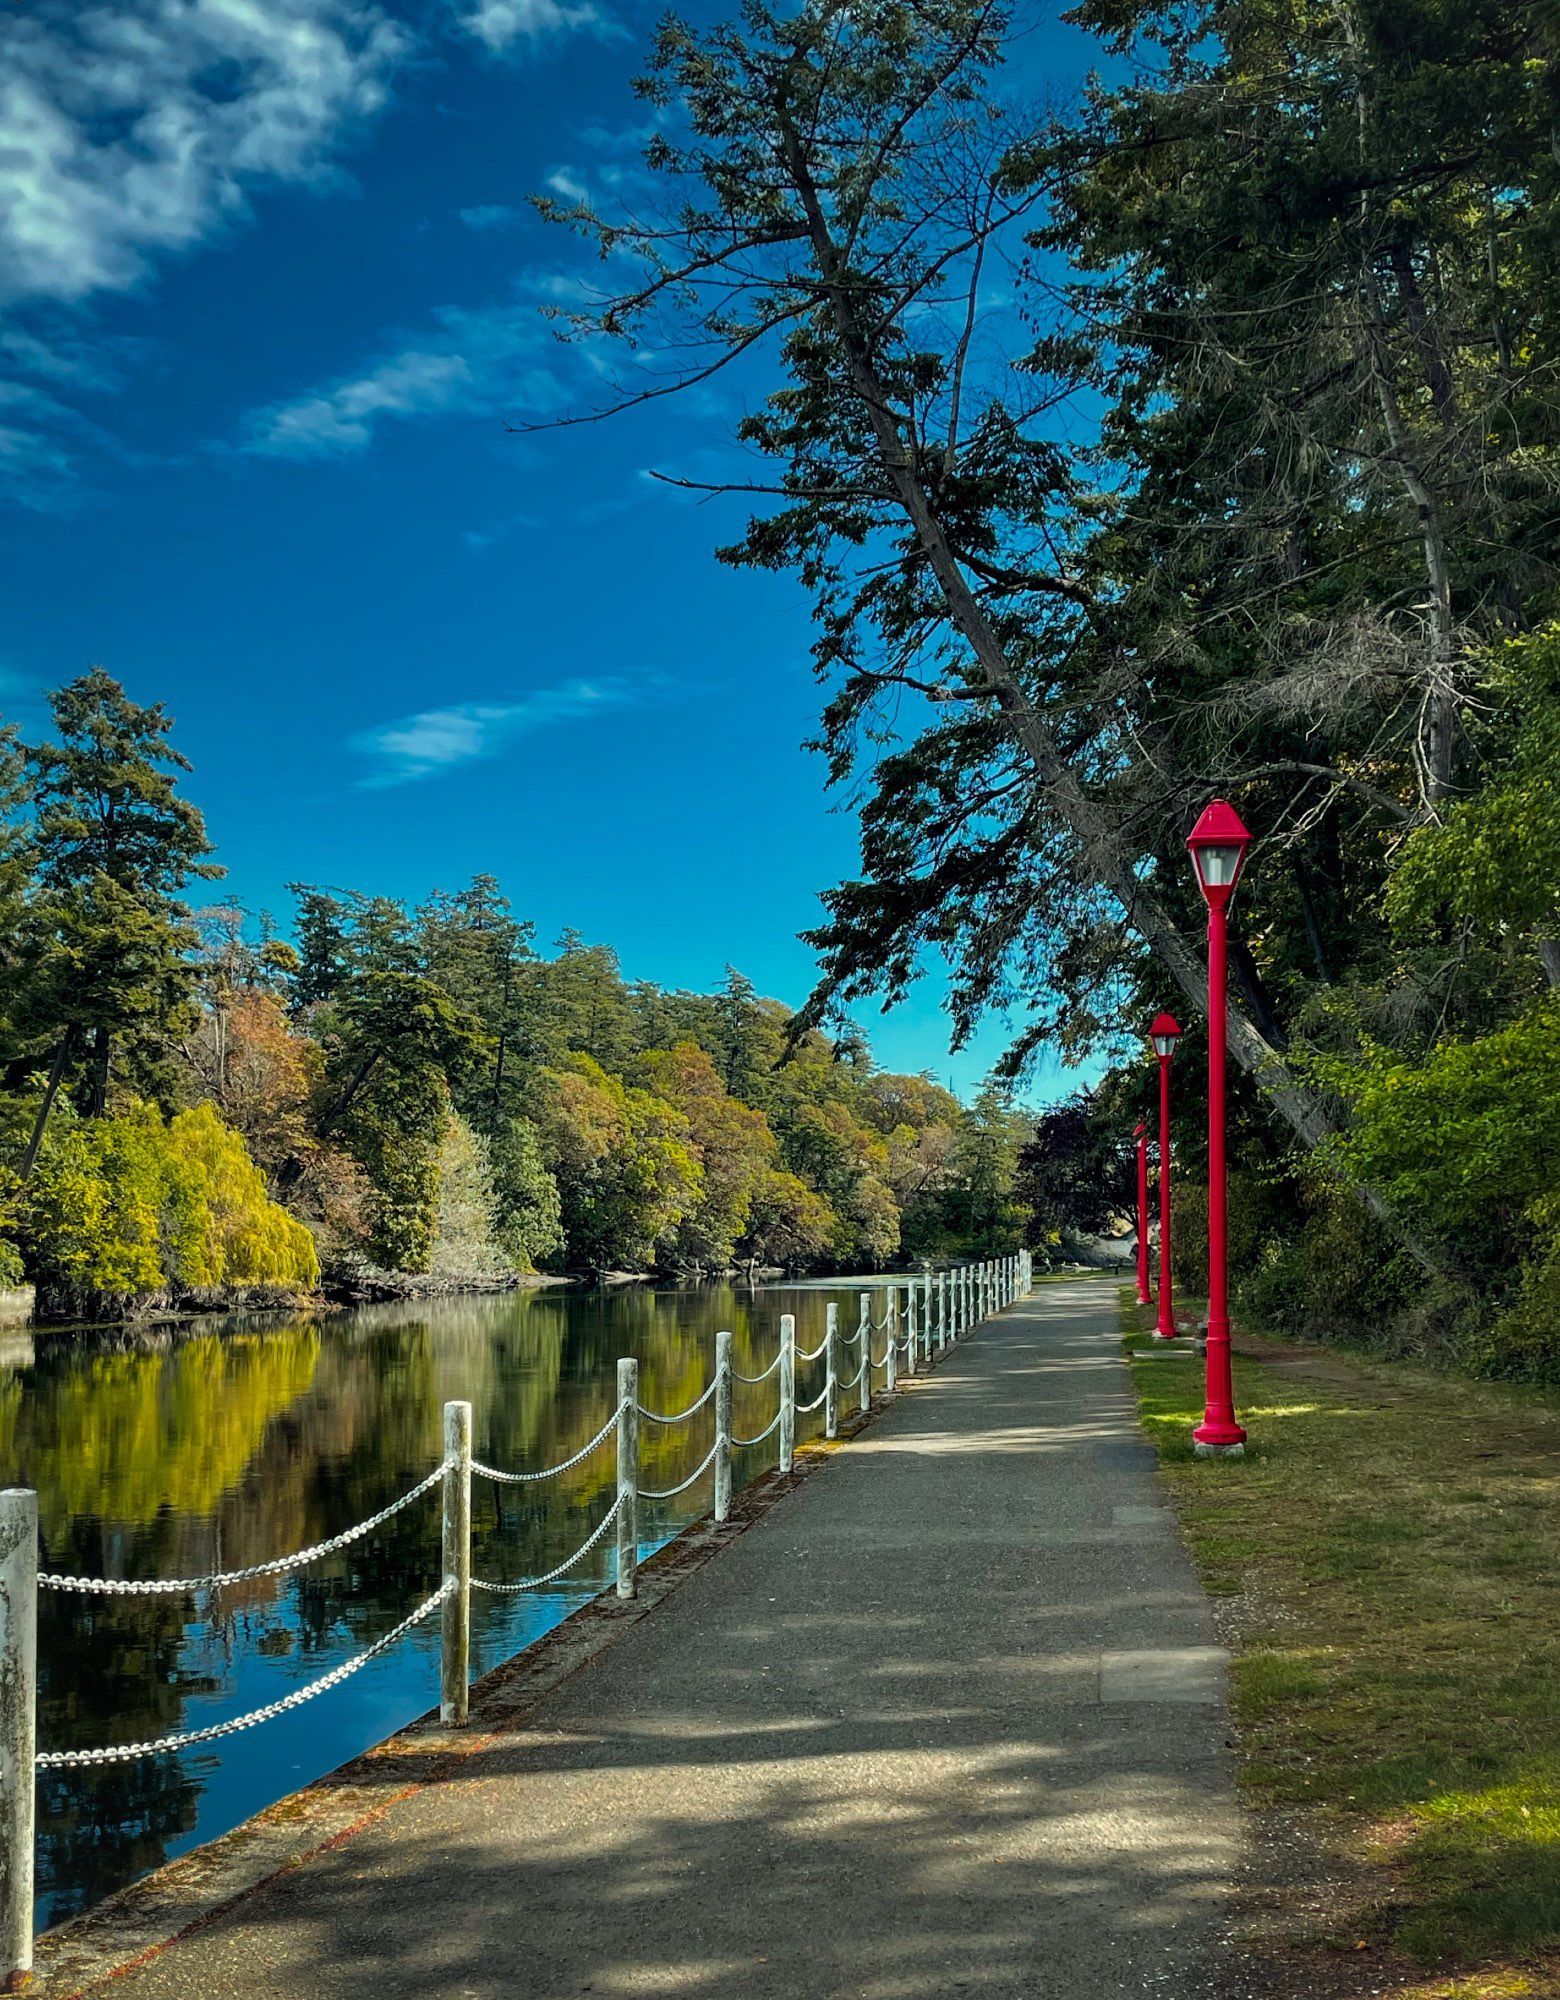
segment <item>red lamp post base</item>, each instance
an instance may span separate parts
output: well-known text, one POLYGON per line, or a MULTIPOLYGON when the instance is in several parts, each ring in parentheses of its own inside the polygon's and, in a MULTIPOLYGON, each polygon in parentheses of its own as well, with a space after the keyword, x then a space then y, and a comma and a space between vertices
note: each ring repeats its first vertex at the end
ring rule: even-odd
POLYGON ((1247 1434, 1238 1423, 1214 1420, 1209 1420, 1198 1426, 1193 1433, 1194 1448, 1197 1456, 1242 1456, 1247 1434))
POLYGON ((1159 1340, 1170 1341, 1179 1337, 1179 1329, 1174 1329, 1167 1331, 1163 1328, 1156 1326, 1153 1337, 1159 1340))
POLYGON ((1152 1304, 1152 1294, 1148 1289, 1140 1285, 1137 1292, 1136 1303, 1140 1306, 1146 1306, 1152 1304))

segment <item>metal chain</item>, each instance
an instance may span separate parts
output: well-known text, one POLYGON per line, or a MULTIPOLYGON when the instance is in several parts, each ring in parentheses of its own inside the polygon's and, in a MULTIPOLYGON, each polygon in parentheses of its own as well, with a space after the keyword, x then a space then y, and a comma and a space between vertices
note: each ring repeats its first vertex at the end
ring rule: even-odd
POLYGON ((258 1577, 285 1573, 308 1565, 360 1539, 416 1501, 440 1481, 452 1461, 446 1460, 414 1487, 370 1518, 311 1548, 232 1571, 187 1578, 140 1581, 82 1577, 39 1572, 37 1580, 40 1587, 70 1593, 120 1595, 150 1595, 184 1593, 208 1588, 215 1589, 258 1577))
POLYGON ((403 1635, 441 1605, 455 1585, 449 1579, 404 1620, 360 1653, 314 1681, 265 1706, 238 1717, 197 1730, 170 1735, 156 1740, 83 1750, 47 1751, 37 1754, 35 1764, 38 1769, 65 1768, 116 1763, 179 1750, 247 1730, 299 1706, 338 1685, 395 1644, 403 1635))
POLYGON ((733 1435, 731 1441, 734 1447, 748 1448, 762 1443, 778 1428, 782 1412, 778 1410, 767 1427, 755 1437, 747 1438, 733 1435))
POLYGON ((600 1431, 568 1459, 544 1470, 531 1472, 504 1472, 474 1460, 471 1468, 474 1475, 479 1475, 501 1484, 520 1484, 536 1482, 566 1473, 584 1461, 614 1430, 627 1407, 626 1400, 615 1409, 600 1431))
POLYGON ((779 1368, 781 1357, 778 1352, 774 1359, 759 1375, 751 1376, 732 1369, 733 1381, 755 1386, 761 1384, 779 1368))
POLYGON ((812 1350, 797 1350, 795 1357, 798 1364, 808 1362, 818 1358, 824 1354, 828 1345, 828 1339, 826 1334, 824 1341, 812 1350))
POLYGON ((639 1497, 648 1500, 664 1500, 675 1497, 693 1485, 713 1463, 719 1446, 719 1441, 715 1444, 697 1469, 677 1486, 663 1491, 655 1491, 639 1488, 639 1497))
POLYGON ((638 1414, 649 1422, 665 1426, 671 1426, 683 1422, 696 1413, 714 1393, 717 1383, 713 1379, 703 1393, 695 1402, 679 1413, 668 1415, 657 1413, 642 1405, 638 1405, 638 1414))
POLYGON ((586 1541, 564 1562, 545 1574, 506 1584, 490 1582, 473 1577, 471 1581, 474 1590, 494 1595, 516 1595, 542 1587, 560 1577, 582 1560, 599 1542, 617 1519, 621 1508, 622 1500, 620 1495, 608 1513, 586 1541))
POLYGON ((823 1391, 812 1401, 806 1404, 796 1404, 795 1409, 797 1414, 804 1415, 816 1410, 822 1406, 828 1396, 828 1384, 826 1383, 823 1391))

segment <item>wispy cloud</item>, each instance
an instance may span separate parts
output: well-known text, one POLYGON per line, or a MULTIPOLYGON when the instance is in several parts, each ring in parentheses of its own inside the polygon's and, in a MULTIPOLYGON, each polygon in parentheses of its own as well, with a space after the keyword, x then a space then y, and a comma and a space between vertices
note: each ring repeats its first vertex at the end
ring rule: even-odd
POLYGON ((532 44, 573 32, 588 32, 604 39, 621 37, 627 32, 621 23, 589 0, 477 0, 469 6, 456 1, 460 25, 494 53, 505 53, 517 44, 532 44))
POLYGON ((537 419, 561 411, 569 399, 559 368, 588 369, 595 365, 587 342, 564 355, 542 310, 547 306, 578 304, 584 293, 580 280, 562 273, 531 272, 518 278, 510 300, 485 307, 436 307, 429 330, 390 345, 383 358, 328 385, 251 412, 244 422, 243 450, 258 456, 307 459, 348 456, 366 448, 386 421, 461 415, 537 419))
POLYGON ((361 787, 378 789, 399 786, 448 773, 468 764, 496 757, 517 739, 553 724, 579 719, 643 698, 647 684, 611 677, 594 680, 574 679, 555 687, 536 689, 505 702, 471 702, 421 712, 359 732, 349 742, 353 751, 371 761, 372 767, 357 781, 361 787))
POLYGON ((463 225, 476 232, 491 232, 505 230, 516 226, 523 218, 523 211, 516 207, 498 204, 489 204, 461 208, 457 213, 463 225))
POLYGON ((384 106, 389 76, 411 47, 408 33, 370 0, 121 0, 95 6, 45 0, 29 10, 8 9, 0 95, 0 296, 72 300, 136 284, 156 256, 187 249, 244 213, 249 190, 269 182, 309 182, 329 172, 342 132, 384 106))
POLYGON ((253 412, 246 421, 244 450, 260 456, 309 459, 350 455, 368 447, 383 422, 456 414, 485 414, 535 418, 561 407, 564 395, 552 361, 559 351, 537 309, 541 302, 529 288, 510 303, 482 308, 445 307, 434 310, 434 327, 361 371, 322 388, 253 412))
POLYGON ((57 341, 45 342, 15 328, 0 332, 0 491, 10 504, 42 512, 69 512, 84 499, 79 472, 83 461, 134 463, 134 455, 64 396, 105 396, 121 388, 124 378, 123 363, 140 351, 140 342, 104 343, 94 348, 65 331, 57 341))
POLYGON ((515 533, 523 529, 540 527, 542 523, 539 517, 530 513, 519 512, 485 526, 463 530, 462 539, 467 547, 479 554, 484 554, 506 541, 515 533))

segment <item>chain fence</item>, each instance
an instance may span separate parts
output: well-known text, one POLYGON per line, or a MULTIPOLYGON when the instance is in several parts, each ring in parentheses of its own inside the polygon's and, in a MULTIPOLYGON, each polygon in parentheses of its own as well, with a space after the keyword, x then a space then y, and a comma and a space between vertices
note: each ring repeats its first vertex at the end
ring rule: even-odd
POLYGON ((618 1499, 604 1518, 583 1544, 566 1560, 544 1574, 509 1583, 500 1583, 473 1577, 471 1581, 473 1590, 496 1596, 518 1595, 539 1589, 560 1578, 582 1561, 599 1543, 619 1518, 622 1502, 618 1499))
POLYGON ((347 1680, 374 1659, 380 1657, 448 1598, 455 1586, 448 1579, 401 1622, 350 1659, 311 1682, 270 1703, 242 1715, 209 1726, 148 1741, 85 1749, 40 1752, 34 1760, 38 1770, 107 1765, 183 1750, 245 1731, 299 1707, 347 1680))
POLYGON ((472 1472, 495 1483, 509 1485, 534 1483, 565 1474, 585 1461, 616 1429, 622 1417, 624 1406, 620 1404, 595 1435, 566 1460, 540 1471, 503 1471, 473 1460, 472 1472))
POLYGON ((637 1489, 637 1496, 642 1499, 654 1501, 665 1501, 676 1497, 693 1486, 714 1465, 724 1440, 717 1441, 700 1465, 679 1484, 665 1490, 637 1489))
MULTIPOLYGON (((731 1453, 758 1447, 779 1431, 779 1470, 792 1471, 796 1416, 826 1410, 826 1436, 835 1438, 840 1393, 860 1387, 863 1413, 870 1403, 871 1373, 901 1351, 939 1353, 986 1314, 1028 1291, 1032 1275, 1026 1254, 985 1265, 943 1270, 892 1286, 881 1321, 865 1310, 854 1332, 841 1332, 834 1304, 828 1305, 826 1338, 811 1350, 796 1349, 794 1317, 782 1315, 780 1351, 759 1374, 734 1369, 730 1331, 716 1334, 716 1373, 701 1395, 682 1412, 660 1413, 638 1402, 638 1362, 619 1361, 617 1404, 601 1427, 567 1459, 538 1470, 507 1470, 476 1460, 471 1449, 471 1405, 462 1401, 445 1404, 445 1455, 427 1475, 377 1512, 311 1547, 243 1567, 190 1577, 139 1580, 58 1574, 38 1567, 38 1496, 28 1488, 0 1492, 0 1684, 13 1679, 22 1698, 0 1705, 0 1768, 56 1770, 115 1765, 191 1749, 258 1727, 334 1689, 390 1650, 437 1610, 441 1615, 440 1716, 457 1727, 468 1718, 470 1610, 473 1593, 507 1598, 542 1589, 579 1567, 616 1527, 617 1593, 631 1598, 639 1559, 639 1503, 673 1501, 714 1470, 714 1519, 725 1521, 731 1504, 731 1453), (443 1574, 439 1587, 389 1630, 329 1671, 244 1715, 150 1740, 76 1749, 35 1749, 37 1592, 95 1596, 159 1596, 222 1590, 253 1579, 291 1575, 362 1541, 438 1487, 443 1491, 443 1574), (501 1485, 529 1485, 561 1477, 583 1464, 615 1434, 617 1445, 617 1494, 611 1508, 572 1555, 544 1573, 506 1583, 471 1575, 471 1482, 476 1476, 501 1485), (686 1423, 714 1400, 715 1441, 697 1467, 674 1486, 651 1490, 640 1485, 640 1421, 665 1428, 686 1423), (731 1417, 733 1385, 759 1386, 779 1372, 778 1409, 755 1437, 736 1435, 731 1417), (796 1398, 796 1367, 823 1358, 827 1364, 824 1388, 808 1403, 796 1398), (890 1332, 886 1355, 874 1358, 870 1334, 895 1328, 900 1288, 908 1295, 904 1340, 890 1332), (860 1360, 850 1377, 840 1367, 846 1349, 860 1349, 860 1360)), ((32 1850, 20 1814, 0 1820, 0 1990, 31 1966, 32 1850)))

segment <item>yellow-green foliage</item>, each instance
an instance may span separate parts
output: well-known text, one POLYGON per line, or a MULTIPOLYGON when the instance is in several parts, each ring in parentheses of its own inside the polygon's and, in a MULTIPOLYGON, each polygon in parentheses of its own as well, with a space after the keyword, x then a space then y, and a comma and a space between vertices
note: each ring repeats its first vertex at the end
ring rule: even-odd
POLYGON ((39 1282, 82 1299, 120 1299, 170 1290, 228 1286, 309 1287, 318 1280, 318 1262, 309 1232, 269 1198, 239 1136, 226 1127, 209 1104, 165 1120, 154 1106, 142 1104, 116 1116, 60 1126, 41 1157, 28 1197, 24 1228, 30 1263, 39 1282))
POLYGON ((64 1375, 51 1392, 22 1394, 17 1379, 11 1408, 0 1393, 0 1421, 6 1421, 18 1463, 27 1466, 45 1498, 45 1533, 63 1538, 73 1520, 94 1516, 118 1523, 148 1523, 164 1513, 207 1517, 250 1465, 270 1424, 310 1388, 319 1358, 319 1332, 313 1325, 293 1325, 262 1337, 195 1337, 169 1353, 99 1353, 64 1375))
POLYGON ((195 1170, 199 1178, 205 1226, 198 1249, 191 1247, 192 1264, 205 1275, 185 1277, 185 1282, 201 1284, 313 1286, 319 1276, 318 1262, 310 1232, 267 1196, 262 1175, 249 1156, 242 1137, 222 1122, 214 1106, 207 1102, 177 1114, 168 1129, 169 1148, 177 1160, 195 1170))

